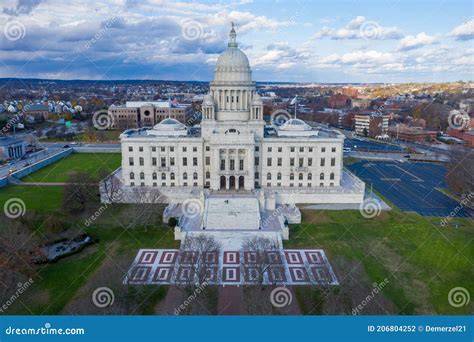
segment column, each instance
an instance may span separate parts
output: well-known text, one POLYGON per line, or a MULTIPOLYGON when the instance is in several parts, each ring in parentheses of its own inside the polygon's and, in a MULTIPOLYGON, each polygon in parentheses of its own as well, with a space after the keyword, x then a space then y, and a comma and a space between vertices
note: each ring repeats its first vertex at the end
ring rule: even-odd
POLYGON ((229 181, 229 177, 228 176, 224 176, 226 177, 226 190, 229 190, 230 186, 229 181))

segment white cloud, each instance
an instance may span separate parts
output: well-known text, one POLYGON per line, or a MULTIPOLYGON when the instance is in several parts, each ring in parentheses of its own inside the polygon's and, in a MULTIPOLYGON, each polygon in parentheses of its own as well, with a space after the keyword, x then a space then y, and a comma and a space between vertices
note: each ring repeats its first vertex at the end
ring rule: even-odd
POLYGON ((329 38, 334 40, 345 39, 397 39, 402 37, 400 29, 396 27, 384 27, 373 21, 369 21, 363 16, 357 16, 343 27, 338 29, 336 28, 324 27, 313 35, 313 39, 329 38))
POLYGON ((416 35, 417 36, 409 35, 407 36, 402 39, 401 39, 400 43, 399 50, 407 50, 416 49, 424 46, 433 44, 437 41, 436 37, 427 35, 427 34, 423 32, 416 35))
POLYGON ((467 40, 474 39, 474 18, 470 18, 469 20, 461 24, 453 29, 448 35, 448 36, 453 37, 458 40, 467 40))

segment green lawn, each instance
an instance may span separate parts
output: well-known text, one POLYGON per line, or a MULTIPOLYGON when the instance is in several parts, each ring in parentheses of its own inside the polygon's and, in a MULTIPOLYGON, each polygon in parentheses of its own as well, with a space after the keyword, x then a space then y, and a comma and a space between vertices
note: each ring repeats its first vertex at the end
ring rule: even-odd
POLYGON ((110 172, 119 167, 121 163, 121 154, 117 153, 74 153, 64 159, 58 161, 42 169, 37 171, 22 179, 22 181, 29 182, 65 182, 72 173, 81 171, 87 173, 92 177, 99 177, 99 171, 103 168, 110 172))
POLYGON ((63 186, 31 186, 11 185, 4 188, 0 188, 0 205, 2 209, 5 202, 12 198, 19 198, 25 203, 26 211, 33 209, 33 210, 44 211, 51 211, 60 208, 62 199, 63 190, 63 186))
MULTIPOLYGON (((303 223, 290 227, 290 240, 284 243, 286 248, 321 248, 325 250, 330 262, 343 259, 345 266, 336 265, 335 270, 340 281, 357 275, 352 273, 354 265, 361 264, 368 279, 367 284, 379 283, 386 278, 391 282, 383 289, 383 295, 395 305, 394 314, 471 314, 474 308, 473 301, 467 306, 456 308, 450 306, 447 299, 450 288, 463 287, 474 293, 474 269, 471 264, 474 259, 473 234, 474 225, 472 221, 465 219, 455 219, 461 225, 457 229, 452 225, 443 229, 439 223, 441 218, 426 218, 413 213, 401 212, 396 208, 390 212, 384 212, 379 216, 372 219, 364 219, 358 211, 325 211, 303 210, 303 223)), ((303 311, 314 314, 318 312, 316 306, 321 305, 321 294, 310 291, 304 292, 298 295, 315 297, 313 306, 303 311)))

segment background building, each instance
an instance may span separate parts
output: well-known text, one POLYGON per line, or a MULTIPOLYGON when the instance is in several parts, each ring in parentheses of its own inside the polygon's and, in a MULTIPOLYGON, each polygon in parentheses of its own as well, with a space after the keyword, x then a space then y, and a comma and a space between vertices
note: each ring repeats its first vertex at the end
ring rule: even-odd
POLYGON ((0 161, 3 161, 13 159, 19 159, 25 155, 26 151, 26 144, 24 140, 12 137, 7 137, 3 136, 5 137, 0 137, 0 161))
POLYGON ((357 135, 366 136, 374 138, 381 135, 387 134, 388 130, 389 120, 390 116, 385 114, 377 113, 363 113, 354 115, 355 131, 357 135))

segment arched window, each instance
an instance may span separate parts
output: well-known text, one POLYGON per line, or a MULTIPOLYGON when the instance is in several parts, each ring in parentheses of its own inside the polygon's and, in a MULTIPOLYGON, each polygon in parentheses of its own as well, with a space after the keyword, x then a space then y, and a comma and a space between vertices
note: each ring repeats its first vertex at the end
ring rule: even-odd
POLYGON ((209 179, 210 177, 210 173, 208 170, 206 173, 206 179, 209 179))
POLYGON ((199 173, 195 172, 193 174, 193 180, 197 180, 198 178, 198 174, 199 173))
MULTIPOLYGON (((187 174, 185 171, 183 174, 183 179, 186 180, 187 180, 187 174)), ((172 179, 173 179, 173 178, 172 177, 172 179)))
POLYGON ((156 180, 157 178, 157 173, 155 172, 152 174, 153 180, 156 180))
POLYGON ((170 174, 170 179, 173 180, 175 179, 175 174, 173 173, 170 174))
POLYGON ((334 180, 334 176, 335 177, 334 173, 331 173, 330 176, 330 180, 334 180))
POLYGON ((166 173, 162 173, 161 175, 161 179, 164 180, 166 180, 166 173))
POLYGON ((320 173, 320 180, 324 180, 324 173, 320 173))
POLYGON ((134 174, 132 171, 130 174, 130 179, 132 180, 136 178, 134 178, 134 174))
POLYGON ((267 173, 267 180, 271 180, 271 173, 267 173))
POLYGON ((303 180, 303 173, 299 173, 299 180, 303 180))
POLYGON ((312 173, 308 173, 308 180, 312 180, 312 173))
POLYGON ((294 180, 294 173, 290 173, 290 180, 294 180))
POLYGON ((277 175, 277 179, 280 180, 281 180, 282 176, 281 173, 278 173, 277 175))
POLYGON ((140 175, 140 179, 144 179, 145 177, 144 172, 141 172, 140 175))

